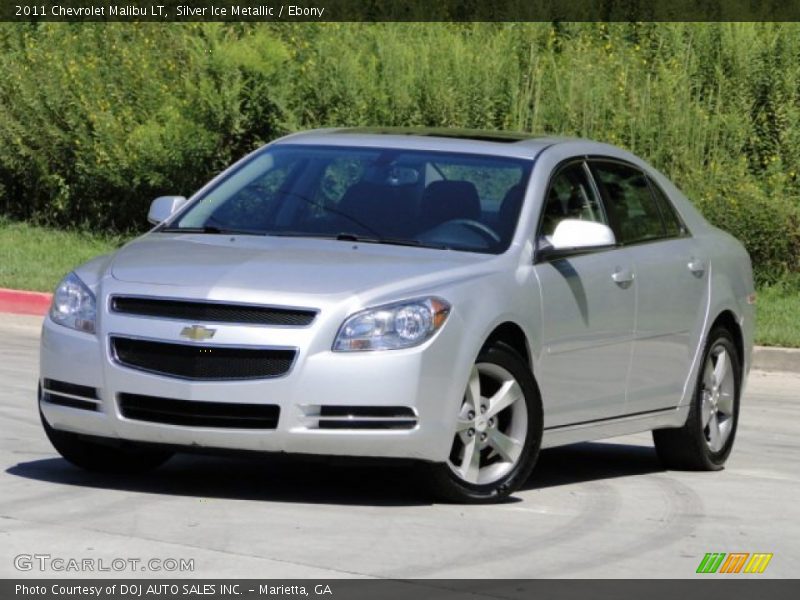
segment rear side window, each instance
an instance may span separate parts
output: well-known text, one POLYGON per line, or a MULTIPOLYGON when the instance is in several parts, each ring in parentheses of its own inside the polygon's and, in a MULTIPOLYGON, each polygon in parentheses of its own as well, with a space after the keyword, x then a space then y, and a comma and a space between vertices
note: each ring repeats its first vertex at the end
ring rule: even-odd
POLYGON ((678 237, 686 234, 687 230, 674 207, 672 203, 661 188, 650 178, 648 178, 653 195, 660 210, 665 224, 666 235, 670 237, 678 237))
POLYGON ((612 227, 619 242, 626 244, 630 244, 667 237, 667 232, 660 210, 652 193, 646 176, 639 170, 624 164, 613 162, 593 161, 591 166, 596 182, 606 202, 612 227))

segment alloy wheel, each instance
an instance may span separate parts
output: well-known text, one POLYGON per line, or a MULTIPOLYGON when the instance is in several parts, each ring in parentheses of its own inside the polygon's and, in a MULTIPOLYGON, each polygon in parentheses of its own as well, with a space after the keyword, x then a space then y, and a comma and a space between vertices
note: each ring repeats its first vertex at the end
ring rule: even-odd
POLYGON ((722 344, 713 347, 707 358, 704 368, 701 390, 701 409, 703 433, 707 444, 712 452, 719 452, 724 446, 733 431, 734 419, 735 375, 728 351, 722 344))
POLYGON ((501 366, 491 363, 478 363, 473 366, 459 415, 456 432, 448 464, 451 470, 463 481, 477 485, 491 484, 506 476, 518 463, 522 454, 528 430, 528 414, 523 390, 512 374, 501 366))

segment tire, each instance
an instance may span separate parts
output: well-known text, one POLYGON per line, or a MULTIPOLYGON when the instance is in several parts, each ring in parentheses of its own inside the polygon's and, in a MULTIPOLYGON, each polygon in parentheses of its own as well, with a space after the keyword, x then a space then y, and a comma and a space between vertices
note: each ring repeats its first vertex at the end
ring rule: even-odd
POLYGON ((539 392, 529 367, 519 355, 505 344, 495 344, 482 350, 475 362, 460 411, 450 456, 447 462, 427 465, 427 474, 431 490, 438 500, 457 503, 486 503, 500 501, 524 484, 534 467, 539 453, 543 428, 542 406, 539 392), (480 405, 486 409, 485 413, 480 411, 480 405), (475 403, 476 391, 479 402, 475 403))
POLYGON ((680 428, 653 430, 653 438, 657 455, 664 466, 670 469, 700 471, 713 471, 722 469, 732 449, 738 423, 741 381, 741 360, 730 332, 724 328, 716 328, 709 333, 698 375, 691 406, 685 424, 680 428), (719 360, 727 359, 724 377, 719 381, 719 360))
POLYGON ((103 473, 130 474, 147 472, 160 466, 172 456, 171 452, 135 447, 119 447, 93 442, 74 433, 54 429, 48 424, 40 410, 40 416, 46 435, 53 446, 62 457, 73 465, 88 471, 103 473))

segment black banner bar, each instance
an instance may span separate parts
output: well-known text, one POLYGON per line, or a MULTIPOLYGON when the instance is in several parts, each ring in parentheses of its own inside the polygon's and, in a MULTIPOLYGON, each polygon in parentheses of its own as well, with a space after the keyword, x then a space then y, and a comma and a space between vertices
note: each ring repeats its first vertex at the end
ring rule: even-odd
POLYGON ((155 600, 256 600, 294 600, 300 598, 343 600, 471 600, 494 599, 517 600, 559 600, 563 599, 596 600, 614 599, 683 600, 750 600, 754 598, 768 598, 772 600, 795 599, 798 583, 794 580, 764 580, 756 576, 724 577, 712 575, 690 580, 389 580, 382 579, 344 580, 202 580, 170 579, 127 580, 79 579, 0 580, 0 597, 5 600, 27 598, 42 600, 73 600, 94 598, 100 600, 132 600, 136 598, 155 600))
POLYGON ((670 0, 666 2, 654 2, 650 0, 435 0, 288 0, 4 0, 0 9, 0 21, 32 22, 47 21, 77 22, 112 21, 188 22, 192 21, 311 22, 330 22, 353 21, 367 22, 478 21, 492 22, 545 21, 791 21, 800 21, 800 3, 776 0, 670 0))

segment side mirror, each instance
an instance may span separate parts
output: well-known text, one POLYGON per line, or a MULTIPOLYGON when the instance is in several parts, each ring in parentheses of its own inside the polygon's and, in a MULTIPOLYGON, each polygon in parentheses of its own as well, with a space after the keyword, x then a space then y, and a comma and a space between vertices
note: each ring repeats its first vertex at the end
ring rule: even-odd
POLYGON ((558 224, 550 239, 550 245, 539 250, 539 256, 546 259, 559 258, 581 253, 591 250, 611 247, 616 244, 615 236, 611 228, 604 224, 596 222, 573 219, 565 219, 558 224))
POLYGON ((155 199, 151 204, 147 218, 150 223, 155 224, 159 224, 168 218, 187 202, 187 198, 182 196, 163 196, 155 199))

